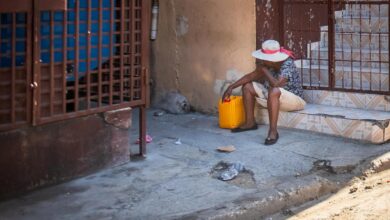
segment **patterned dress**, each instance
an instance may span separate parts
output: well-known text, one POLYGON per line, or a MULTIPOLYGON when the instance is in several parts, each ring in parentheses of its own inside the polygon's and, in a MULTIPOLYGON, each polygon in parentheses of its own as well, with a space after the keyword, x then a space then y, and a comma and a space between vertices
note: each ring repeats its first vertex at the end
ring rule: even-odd
MULTIPOLYGON (((297 69, 293 60, 293 59, 289 58, 283 62, 281 66, 280 71, 277 71, 272 68, 268 69, 273 76, 273 77, 277 79, 281 76, 287 79, 287 83, 283 88, 288 91, 291 92, 300 97, 303 98, 303 91, 302 87, 299 73, 297 69)), ((267 90, 269 87, 269 82, 265 81, 264 86, 267 90)))

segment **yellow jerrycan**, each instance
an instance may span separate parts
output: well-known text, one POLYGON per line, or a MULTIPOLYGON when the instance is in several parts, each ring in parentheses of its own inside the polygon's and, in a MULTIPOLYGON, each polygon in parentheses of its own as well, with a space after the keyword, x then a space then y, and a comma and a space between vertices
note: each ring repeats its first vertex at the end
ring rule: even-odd
POLYGON ((245 115, 242 96, 230 96, 230 99, 224 101, 220 99, 218 107, 219 113, 219 126, 222 128, 231 129, 239 127, 244 121, 245 119, 245 115))

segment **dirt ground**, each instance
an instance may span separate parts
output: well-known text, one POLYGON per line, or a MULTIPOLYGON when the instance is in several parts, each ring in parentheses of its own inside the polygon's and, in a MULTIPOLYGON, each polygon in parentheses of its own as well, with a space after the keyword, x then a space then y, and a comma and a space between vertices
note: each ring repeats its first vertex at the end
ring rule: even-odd
POLYGON ((316 219, 349 220, 355 220, 359 219, 370 220, 390 220, 390 170, 386 170, 379 173, 372 174, 367 177, 354 178, 347 186, 330 197, 315 205, 311 204, 308 204, 295 210, 287 210, 292 215, 289 220, 316 219))

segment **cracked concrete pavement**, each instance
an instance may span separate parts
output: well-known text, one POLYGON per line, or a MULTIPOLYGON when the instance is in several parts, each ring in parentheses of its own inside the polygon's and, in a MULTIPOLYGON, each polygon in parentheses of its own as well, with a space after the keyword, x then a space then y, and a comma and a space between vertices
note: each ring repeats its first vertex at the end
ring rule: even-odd
MULTIPOLYGON (((153 142, 147 145, 148 156, 143 160, 134 160, 123 165, 111 168, 62 184, 33 192, 29 194, 0 204, 0 219, 213 219, 257 219, 291 206, 298 205, 336 191, 355 175, 360 165, 365 163, 375 157, 390 151, 390 144, 376 145, 314 133, 280 128, 280 138, 277 144, 270 146, 262 145, 269 126, 263 125, 255 131, 234 134, 227 130, 218 128, 218 121, 217 117, 194 113, 183 115, 164 114, 158 117, 152 116, 156 109, 149 109, 148 114, 148 134, 153 137, 153 142), (242 175, 230 182, 223 182, 212 177, 212 168, 221 161, 233 162, 242 162, 252 175, 242 175), (234 145, 237 151, 230 153, 222 153, 215 150, 218 146, 234 145), (329 161, 334 174, 318 163, 321 160, 329 161), (179 139, 182 144, 174 144, 179 139)), ((131 139, 136 141, 137 127, 131 129, 131 139)), ((138 125, 135 111, 133 125, 138 125)), ((131 149, 136 151, 137 145, 133 144, 131 149)))

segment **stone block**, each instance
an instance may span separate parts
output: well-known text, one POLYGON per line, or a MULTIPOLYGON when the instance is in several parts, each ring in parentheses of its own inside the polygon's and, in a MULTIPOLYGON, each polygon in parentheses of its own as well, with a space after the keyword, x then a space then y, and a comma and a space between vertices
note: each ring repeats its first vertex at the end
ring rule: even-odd
POLYGON ((110 111, 104 113, 104 118, 105 122, 119 128, 124 129, 128 129, 131 127, 132 123, 132 117, 131 119, 132 113, 131 108, 124 108, 122 109, 110 111))

